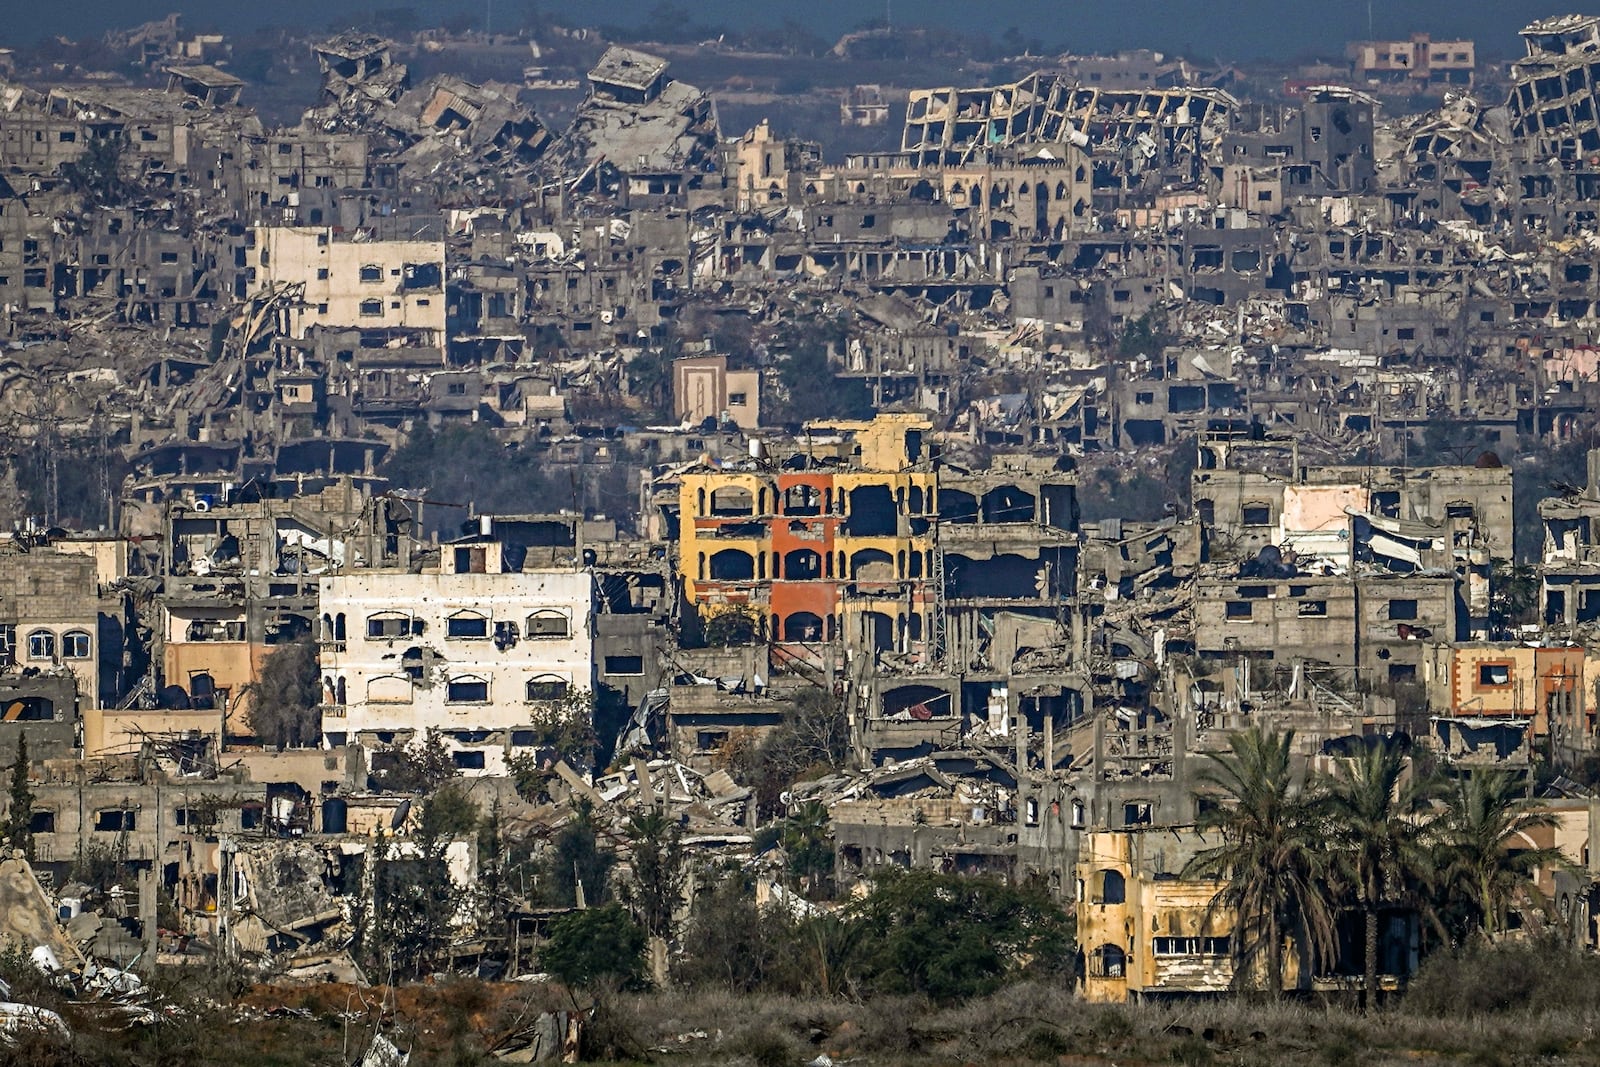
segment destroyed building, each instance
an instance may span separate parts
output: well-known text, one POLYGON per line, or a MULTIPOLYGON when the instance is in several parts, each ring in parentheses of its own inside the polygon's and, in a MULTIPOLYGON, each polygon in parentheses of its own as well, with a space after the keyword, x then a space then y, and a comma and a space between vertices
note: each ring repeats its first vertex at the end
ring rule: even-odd
POLYGON ((319 592, 324 628, 319 637, 324 694, 323 738, 329 748, 354 743, 373 749, 403 747, 432 733, 446 741, 456 766, 465 772, 504 773, 506 756, 514 747, 533 749, 543 742, 536 721, 571 714, 567 698, 593 692, 596 683, 591 638, 595 594, 593 577, 574 560, 559 568, 528 560, 537 553, 521 545, 522 560, 507 560, 507 543, 484 536, 445 543, 435 571, 379 571, 323 577, 319 592))
MULTIPOLYGON (((129 43, 157 81, 0 87, 0 397, 22 440, 101 446, 130 472, 92 517, 57 502, 0 549, 0 752, 24 730, 42 761, 35 835, 50 871, 117 842, 180 890, 188 922, 264 956, 294 955, 340 924, 349 896, 332 890, 378 828, 404 836, 407 799, 366 789, 420 740, 442 739, 452 768, 499 797, 511 763, 536 766, 548 795, 515 810, 540 841, 564 827, 570 796, 592 802, 614 838, 630 813, 660 803, 687 825, 696 853, 748 860, 757 824, 777 806, 824 805, 843 885, 892 865, 1040 879, 1078 908, 1089 996, 1210 992, 1229 984, 1229 931, 1205 922, 1206 892, 1171 877, 1192 851, 1198 767, 1250 723, 1294 726, 1304 761, 1345 739, 1404 732, 1450 767, 1533 769, 1547 751, 1580 761, 1600 750, 1589 627, 1600 615, 1596 470, 1539 504, 1541 546, 1521 545, 1511 483, 1526 457, 1582 437, 1600 403, 1593 91, 1596 19, 1570 15, 1529 25, 1508 97, 1472 96, 1476 53, 1453 42, 1379 42, 1352 60, 1364 78, 1452 88, 1421 114, 1383 85, 1339 86, 1333 74, 1235 97, 1219 72, 1148 54, 1072 58, 997 85, 909 90, 900 141, 843 155, 768 120, 725 138, 716 97, 672 76, 697 66, 602 41, 569 71, 588 74, 570 124, 507 83, 434 71, 447 55, 357 32, 312 45, 322 90, 293 126, 265 124, 221 50, 158 25, 129 43), (425 430, 484 433, 573 487, 507 515, 388 482, 383 460, 425 430), (250 688, 276 650, 316 642, 321 747, 265 751, 250 734, 250 688), (733 760, 793 723, 802 692, 846 722, 848 764, 758 799, 733 760), (809 328, 824 391, 860 397, 870 417, 797 414, 792 362, 809 328), (587 693, 609 768, 544 740, 587 693), (1539 557, 1537 619, 1505 618, 1507 565, 1539 557), (77 168, 110 147, 119 158, 98 189, 77 168), (601 508, 592 473, 618 466, 622 487, 601 508), (1152 506, 1126 487, 1172 474, 1152 506)), ((887 119, 890 90, 859 86, 843 102, 856 134, 887 119)))
POLYGON ((622 204, 639 207, 694 206, 696 192, 721 187, 716 175, 720 133, 714 101, 699 89, 666 76, 667 61, 649 54, 612 45, 588 74, 589 92, 568 132, 551 147, 552 158, 570 176, 570 189, 615 197, 622 204))

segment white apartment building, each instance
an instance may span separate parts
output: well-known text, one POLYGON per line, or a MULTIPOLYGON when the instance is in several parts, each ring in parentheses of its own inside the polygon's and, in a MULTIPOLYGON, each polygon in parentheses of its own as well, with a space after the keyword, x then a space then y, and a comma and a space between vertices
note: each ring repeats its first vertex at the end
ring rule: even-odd
POLYGON ((253 273, 253 295, 286 285, 300 285, 303 291, 299 303, 283 312, 280 327, 295 338, 303 337, 312 325, 372 329, 422 329, 443 332, 446 322, 444 279, 445 250, 441 240, 421 241, 357 240, 324 227, 260 226, 253 230, 254 247, 247 253, 253 273))
POLYGON ((324 745, 334 747, 354 741, 373 751, 404 745, 435 731, 443 737, 464 775, 505 774, 507 756, 521 748, 533 751, 532 721, 560 705, 571 692, 595 688, 592 631, 593 579, 587 571, 570 569, 502 573, 499 542, 445 545, 439 572, 358 571, 320 579, 324 745))

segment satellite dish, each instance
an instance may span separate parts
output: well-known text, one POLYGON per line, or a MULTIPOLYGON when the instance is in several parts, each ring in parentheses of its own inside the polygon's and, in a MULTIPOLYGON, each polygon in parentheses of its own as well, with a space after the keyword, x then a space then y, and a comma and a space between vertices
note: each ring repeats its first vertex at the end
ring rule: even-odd
POLYGON ((410 799, 406 799, 396 808, 391 818, 391 830, 398 830, 403 826, 407 819, 411 810, 412 802, 410 799))

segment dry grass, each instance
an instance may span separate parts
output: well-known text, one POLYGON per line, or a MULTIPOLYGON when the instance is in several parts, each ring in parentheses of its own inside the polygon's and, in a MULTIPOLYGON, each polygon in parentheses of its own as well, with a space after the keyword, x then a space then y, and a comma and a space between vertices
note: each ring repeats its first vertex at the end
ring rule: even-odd
POLYGON ((943 1008, 910 999, 857 1002, 692 991, 631 997, 622 1008, 637 1037, 658 1062, 759 1067, 800 1067, 822 1054, 864 1065, 1046 1065, 1078 1067, 1178 1064, 1187 1067, 1284 1067, 1384 1067, 1419 1064, 1506 1067, 1600 1063, 1600 1013, 1561 1011, 1446 1018, 1396 1010, 1364 1016, 1344 1008, 1311 1002, 1266 1003, 1235 999, 1115 1006, 1085 1004, 1064 988, 1024 984, 963 1004, 943 1008))
MULTIPOLYGON (((1438 989, 1456 980, 1465 991, 1485 978, 1435 973, 1435 992, 1371 1015, 1316 1001, 1274 1003, 1237 998, 1113 1006, 1086 1004, 1062 984, 1025 983, 961 1003, 940 1006, 915 997, 883 997, 862 1001, 689 989, 575 999, 598 1006, 590 1048, 620 1062, 739 1067, 802 1067, 823 1056, 867 1067, 958 1067, 962 1065, 1076 1067, 1171 1065, 1186 1067, 1373 1067, 1462 1064, 1471 1067, 1535 1067, 1600 1064, 1600 988, 1570 990, 1555 1006, 1520 994, 1495 1013, 1443 1013, 1438 989)), ((56 1000, 79 1035, 70 1049, 39 1043, 0 1051, 0 1063, 31 1067, 183 1063, 185 1067, 338 1064, 348 1038, 382 1027, 421 1065, 493 1064, 489 1051, 545 1011, 571 1007, 575 998, 558 986, 491 984, 462 979, 378 989, 328 985, 299 988, 255 987, 233 1005, 183 1015, 153 1033, 96 1034, 85 1006, 56 1000)), ((1552 959, 1548 983, 1590 984, 1585 964, 1552 959)), ((1456 962, 1477 972, 1484 959, 1456 962)))

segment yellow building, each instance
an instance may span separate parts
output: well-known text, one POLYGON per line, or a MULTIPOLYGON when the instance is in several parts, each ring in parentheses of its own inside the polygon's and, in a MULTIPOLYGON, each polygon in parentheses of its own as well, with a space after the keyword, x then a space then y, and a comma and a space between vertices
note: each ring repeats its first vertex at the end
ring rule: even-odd
POLYGON ((1142 831, 1125 830, 1093 832, 1083 836, 1078 865, 1077 937, 1086 959, 1081 991, 1087 1001, 1120 1002, 1150 994, 1221 993, 1232 987, 1231 940, 1233 913, 1212 904, 1223 883, 1213 880, 1182 879, 1177 876, 1194 855, 1218 843, 1215 838, 1184 827, 1142 831))
POLYGON ((748 607, 758 616, 764 638, 802 645, 843 639, 848 647, 913 652, 931 635, 937 482, 923 438, 932 424, 920 415, 889 414, 867 421, 812 423, 787 462, 754 460, 682 474, 679 486, 679 564, 685 599, 706 620, 731 606, 748 607))

